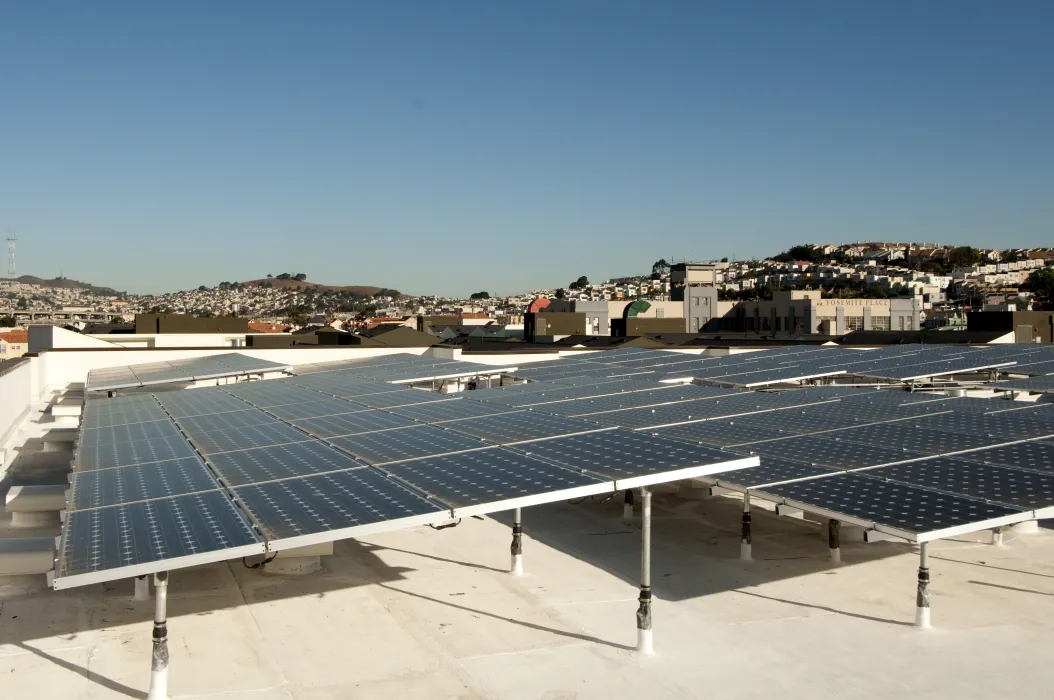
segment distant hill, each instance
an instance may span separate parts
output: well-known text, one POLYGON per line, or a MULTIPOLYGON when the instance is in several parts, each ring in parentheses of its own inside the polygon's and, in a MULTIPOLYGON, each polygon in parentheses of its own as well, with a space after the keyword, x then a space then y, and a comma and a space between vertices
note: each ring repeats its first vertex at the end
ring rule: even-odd
POLYGON ((258 287, 268 283, 272 288, 293 290, 302 289, 306 291, 310 289, 318 291, 335 291, 352 292, 371 297, 383 289, 381 287, 371 286, 338 286, 326 285, 305 281, 300 281, 289 279, 266 278, 242 282, 245 287, 258 287))
POLYGON ((100 295, 115 295, 118 293, 111 288, 105 287, 97 287, 92 285, 63 277, 51 279, 45 279, 29 275, 24 275, 15 279, 15 281, 23 284, 47 287, 90 290, 92 293, 100 295))

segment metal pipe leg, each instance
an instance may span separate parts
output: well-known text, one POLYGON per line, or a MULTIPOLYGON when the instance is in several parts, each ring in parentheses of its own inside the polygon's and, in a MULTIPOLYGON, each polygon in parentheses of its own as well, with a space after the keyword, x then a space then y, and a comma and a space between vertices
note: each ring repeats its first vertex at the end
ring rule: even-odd
POLYGON ((633 520, 634 502, 633 490, 627 489, 624 493, 624 497, 623 518, 626 520, 633 520))
POLYGON ((149 580, 146 575, 145 575, 134 578, 134 593, 133 600, 138 601, 144 601, 150 599, 150 591, 149 580))
POLYGON ((920 543, 920 564, 918 574, 915 626, 925 629, 930 627, 930 614, 929 577, 927 543, 920 543))
POLYGON ((168 700, 168 676, 169 656, 167 640, 167 596, 168 572, 155 573, 155 611, 153 631, 153 643, 150 685, 148 695, 148 700, 168 700))
POLYGON ((651 493, 646 487, 642 487, 642 543, 641 566, 641 581, 638 610, 636 614, 637 622, 637 651, 644 654, 651 654, 654 650, 653 641, 652 620, 651 563, 651 493))
POLYGON ((840 537, 840 521, 831 518, 828 523, 829 547, 829 556, 832 563, 837 564, 841 564, 840 537))
POLYGON ((513 529, 513 537, 511 547, 511 570, 514 575, 523 575, 522 548, 522 542, 521 509, 517 507, 514 512, 513 529))
POLYGON ((750 496, 749 492, 744 494, 743 507, 741 537, 741 546, 740 559, 743 561, 752 561, 752 538, 751 525, 750 496))

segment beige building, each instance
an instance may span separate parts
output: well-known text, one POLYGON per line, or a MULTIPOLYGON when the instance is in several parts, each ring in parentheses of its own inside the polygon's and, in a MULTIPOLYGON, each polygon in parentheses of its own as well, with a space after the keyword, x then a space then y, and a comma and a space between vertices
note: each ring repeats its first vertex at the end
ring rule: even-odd
POLYGON ((819 290, 775 291, 772 301, 740 302, 723 315, 721 328, 749 332, 779 332, 797 334, 843 335, 856 330, 897 331, 913 331, 921 329, 922 317, 922 297, 891 299, 846 299, 822 298, 819 290))

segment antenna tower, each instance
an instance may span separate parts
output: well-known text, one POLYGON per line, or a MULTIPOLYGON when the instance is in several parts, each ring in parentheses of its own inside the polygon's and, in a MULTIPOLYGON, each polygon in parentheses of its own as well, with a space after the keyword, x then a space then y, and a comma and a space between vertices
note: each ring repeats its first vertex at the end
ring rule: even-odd
POLYGON ((8 278, 13 279, 17 276, 16 257, 16 249, 17 237, 13 235, 6 239, 7 241, 8 257, 7 274, 8 278))

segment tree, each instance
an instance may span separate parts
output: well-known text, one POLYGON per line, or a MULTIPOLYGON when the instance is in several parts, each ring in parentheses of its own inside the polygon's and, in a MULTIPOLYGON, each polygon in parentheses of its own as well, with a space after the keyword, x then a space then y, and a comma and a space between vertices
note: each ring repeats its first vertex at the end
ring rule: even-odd
POLYGON ((554 298, 558 300, 564 300, 566 295, 563 288, 556 289, 554 294, 554 298))
POLYGON ((982 258, 981 252, 977 249, 968 246, 956 247, 949 253, 948 260, 951 265, 955 267, 968 267, 977 264, 982 258))
POLYGON ((307 275, 304 273, 296 273, 293 277, 294 280, 300 282, 298 281, 303 281, 307 280, 307 275))
POLYGON ((288 273, 282 273, 277 276, 277 279, 282 280, 288 280, 292 278, 292 276, 288 273))
POLYGON ((728 257, 725 257, 721 258, 720 262, 724 263, 728 263, 729 262, 729 258, 728 257))
POLYGON ((480 291, 470 295, 470 299, 475 300, 480 299, 478 300, 483 300, 490 299, 489 293, 485 291, 480 291))
POLYGON ((1039 269, 1031 272, 1026 283, 1021 288, 1032 292, 1035 297, 1045 307, 1049 307, 1054 304, 1054 268, 1048 267, 1043 269, 1039 269))
POLYGON ((28 309, 28 300, 24 297, 20 297, 17 303, 16 308, 20 310, 24 310, 28 309))
POLYGON ((11 316, 0 316, 0 327, 12 327, 17 325, 16 319, 11 316))
POLYGON ((204 285, 200 285, 197 290, 201 292, 208 291, 208 288, 204 285))
POLYGON ((1014 252, 1010 250, 1005 250, 1000 253, 999 262, 1005 263, 1012 262, 1016 260, 1016 256, 1014 252))
POLYGON ((670 266, 668 262, 664 259, 660 259, 653 264, 652 269, 653 274, 658 272, 659 276, 670 273, 670 266))
POLYGON ((273 278, 273 276, 272 274, 268 274, 265 276, 269 279, 273 278))
POLYGON ((576 281, 577 287, 581 289, 587 287, 589 284, 588 278, 584 275, 579 277, 576 281))

